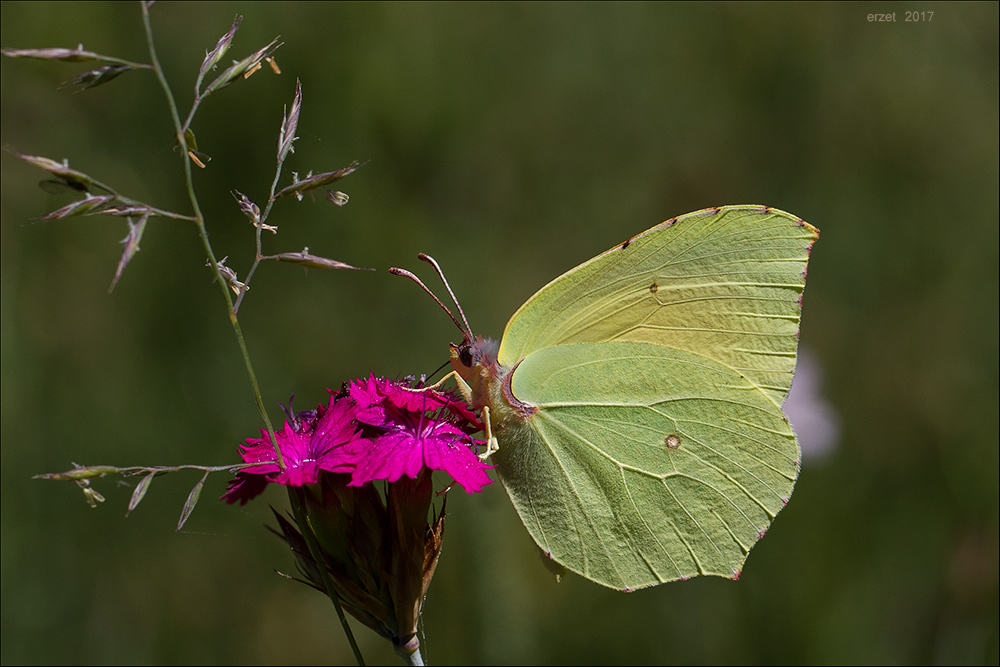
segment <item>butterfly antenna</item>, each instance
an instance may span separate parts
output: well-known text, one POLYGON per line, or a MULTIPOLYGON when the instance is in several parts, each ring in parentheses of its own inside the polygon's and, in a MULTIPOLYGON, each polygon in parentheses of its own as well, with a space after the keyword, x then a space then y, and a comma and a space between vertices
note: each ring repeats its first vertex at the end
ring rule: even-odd
POLYGON ((467 329, 463 329, 462 325, 455 317, 452 313, 434 293, 416 276, 408 270, 392 267, 388 270, 391 274, 406 277, 412 280, 431 296, 438 305, 446 312, 456 325, 463 333, 465 337, 467 329))
POLYGON ((426 382, 426 379, 435 377, 439 373, 451 364, 450 360, 441 365, 440 367, 433 372, 426 378, 425 377, 421 385, 422 387, 424 382, 426 382))
POLYGON ((468 323, 460 304, 454 294, 443 272, 434 258, 423 253, 419 253, 418 258, 432 265, 438 274, 455 304, 465 326, 463 333, 467 336, 470 343, 472 342, 472 335, 471 328, 468 323))

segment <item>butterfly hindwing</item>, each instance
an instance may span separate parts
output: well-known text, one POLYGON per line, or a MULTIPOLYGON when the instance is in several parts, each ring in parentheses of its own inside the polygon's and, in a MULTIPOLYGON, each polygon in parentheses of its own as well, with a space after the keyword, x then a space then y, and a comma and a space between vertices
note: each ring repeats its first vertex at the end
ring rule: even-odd
POLYGON ((763 392, 722 364, 688 352, 642 343, 604 343, 554 346, 530 354, 513 374, 513 394, 539 408, 529 420, 504 432, 494 461, 514 504, 536 542, 558 562, 589 579, 614 588, 630 590, 699 574, 732 576, 740 570, 749 550, 790 496, 798 470, 799 453, 795 439, 779 408, 763 392))

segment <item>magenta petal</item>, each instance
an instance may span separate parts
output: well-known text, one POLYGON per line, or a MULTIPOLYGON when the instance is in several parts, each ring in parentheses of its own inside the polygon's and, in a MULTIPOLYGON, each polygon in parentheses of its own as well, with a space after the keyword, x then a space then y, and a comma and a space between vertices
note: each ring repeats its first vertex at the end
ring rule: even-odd
POLYGON ((345 457, 356 464, 350 486, 359 486, 375 480, 396 481, 405 475, 415 480, 423 467, 446 471, 468 492, 477 492, 491 482, 486 472, 487 466, 478 459, 470 447, 471 443, 462 431, 449 423, 436 421, 421 413, 408 415, 409 420, 404 420, 402 414, 393 425, 394 430, 374 438, 369 445, 344 447, 345 457))
POLYGON ((320 405, 315 412, 301 413, 295 426, 286 420, 281 430, 274 433, 286 469, 282 472, 277 464, 277 457, 267 432, 262 429, 262 438, 247 439, 241 450, 242 459, 248 463, 266 463, 241 470, 222 498, 228 503, 239 502, 244 503, 262 492, 267 483, 272 482, 293 486, 318 483, 320 469, 335 472, 351 472, 354 467, 353 461, 345 460, 340 450, 346 445, 360 439, 354 420, 354 414, 350 400, 337 401, 332 395, 327 409, 320 405))
MULTIPOLYGON (((245 463, 261 463, 269 461, 276 461, 276 455, 266 430, 261 429, 263 437, 258 439, 247 439, 244 445, 241 445, 241 454, 245 463)), ((243 470, 249 474, 267 474, 280 471, 275 462, 274 464, 253 466, 243 470)), ((276 435, 280 446, 282 432, 277 432, 276 435)))
POLYGON ((349 486, 361 486, 366 483, 377 480, 396 481, 405 475, 415 480, 423 465, 423 450, 410 433, 396 433, 381 436, 370 441, 369 446, 355 449, 355 458, 356 466, 349 486))
POLYGON ((278 441, 285 460, 286 470, 276 479, 278 483, 295 486, 318 483, 320 469, 332 472, 349 472, 353 467, 341 450, 359 437, 353 421, 354 412, 350 401, 337 401, 332 397, 328 408, 314 424, 314 430, 296 432, 287 427, 278 441))
POLYGON ((469 407, 462 401, 452 399, 447 402, 446 408, 461 422, 466 422, 472 426, 471 433, 484 430, 484 425, 469 407))
POLYGON ((331 398, 331 404, 317 424, 310 443, 310 452, 317 462, 319 468, 331 472, 350 472, 354 463, 346 456, 346 447, 357 440, 362 439, 354 422, 356 412, 348 399, 334 402, 331 398))
POLYGON ((252 475, 240 472, 235 479, 231 480, 228 484, 227 492, 220 498, 228 504, 232 504, 238 502, 242 506, 263 492, 270 480, 266 477, 258 475, 252 475))
POLYGON ((317 483, 319 478, 319 467, 314 459, 296 461, 296 465, 289 465, 284 472, 275 481, 280 484, 288 486, 300 486, 317 483))
POLYGON ((491 483, 484 464, 467 445, 437 439, 431 441, 424 447, 424 458, 428 468, 442 470, 449 474, 468 493, 480 492, 484 486, 491 483))
POLYGON ((401 384, 387 382, 383 389, 386 399, 394 406, 402 410, 419 413, 435 410, 449 403, 449 399, 445 394, 429 388, 419 389, 412 389, 401 384))
POLYGON ((264 464, 240 471, 222 498, 229 503, 246 501, 261 493, 269 482, 295 486, 318 483, 321 471, 352 474, 350 486, 359 486, 376 480, 397 481, 404 475, 416 480, 424 467, 445 471, 469 492, 477 492, 491 482, 485 470, 489 468, 472 453, 475 443, 467 434, 481 428, 477 416, 454 395, 431 388, 412 389, 404 383, 371 376, 348 383, 347 396, 331 394, 328 406, 290 416, 275 436, 285 468, 280 471, 269 435, 262 430, 262 438, 248 439, 240 447, 244 462, 264 464))
POLYGON ((362 423, 374 426, 381 426, 385 420, 385 409, 383 405, 383 396, 379 389, 379 380, 372 375, 366 380, 357 379, 351 382, 349 388, 349 394, 355 405, 355 419, 362 423))

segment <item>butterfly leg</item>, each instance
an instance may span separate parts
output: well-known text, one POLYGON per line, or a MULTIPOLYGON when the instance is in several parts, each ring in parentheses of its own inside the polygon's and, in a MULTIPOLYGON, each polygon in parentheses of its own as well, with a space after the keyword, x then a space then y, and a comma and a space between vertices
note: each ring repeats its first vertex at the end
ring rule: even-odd
POLYGON ((478 457, 484 461, 499 450, 499 443, 496 437, 492 435, 489 406, 483 406, 482 415, 483 413, 484 430, 487 441, 487 448, 485 452, 478 457))
POLYGON ((461 383, 464 383, 459 375, 455 371, 451 371, 437 382, 432 385, 423 388, 420 390, 432 389, 436 390, 442 386, 450 379, 454 378, 461 383))
POLYGON ((455 370, 446 375, 440 380, 432 385, 416 391, 433 390, 439 390, 448 380, 453 379, 456 381, 459 392, 467 403, 473 404, 472 391, 468 384, 455 370))

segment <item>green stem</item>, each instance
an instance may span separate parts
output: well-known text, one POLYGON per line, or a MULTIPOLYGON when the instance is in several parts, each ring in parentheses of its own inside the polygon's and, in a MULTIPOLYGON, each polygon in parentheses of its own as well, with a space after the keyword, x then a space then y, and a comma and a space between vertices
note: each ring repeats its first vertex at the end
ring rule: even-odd
MULTIPOLYGON (((284 471, 285 465, 270 419, 264 406, 259 387, 246 344, 226 282, 219 270, 219 265, 209 240, 203 217, 194 188, 185 132, 201 99, 196 99, 188 118, 182 126, 174 97, 156 55, 149 14, 149 4, 142 2, 143 20, 153 68, 167 98, 184 164, 185 181, 199 235, 223 295, 231 322, 245 363, 259 411, 266 425, 280 467, 284 471)), ((365 664, 325 566, 325 560, 307 519, 303 488, 289 487, 289 496, 294 516, 311 553, 319 567, 320 574, 329 597, 332 601, 359 665, 365 664)), ((260 239, 261 227, 258 227, 258 259, 260 255, 260 239)), ((274 198, 272 184, 272 193, 265 215, 269 210, 274 198)), ((275 177, 276 184, 280 174, 280 164, 275 177)))
POLYGON ((329 576, 323 554, 309 523, 305 506, 304 491, 302 487, 287 486, 288 493, 294 516, 303 537, 316 564, 328 596, 332 601, 359 666, 365 666, 364 661, 349 624, 329 576))
POLYGON ((172 91, 164 75, 156 54, 149 14, 149 5, 145 0, 142 4, 143 20, 153 68, 166 96, 174 124, 177 141, 181 149, 187 189, 199 235, 226 304, 230 321, 233 328, 248 372, 257 406, 266 426, 279 466, 283 471, 286 467, 278 445, 273 426, 266 411, 246 344, 229 292, 227 284, 218 267, 218 262, 210 243, 194 187, 186 140, 172 91))
POLYGON ((228 471, 233 473, 247 468, 274 463, 270 461, 252 463, 232 464, 220 466, 207 466, 191 464, 186 464, 175 466, 130 466, 126 467, 106 466, 88 466, 78 467, 62 473, 48 473, 33 475, 32 479, 65 480, 74 480, 103 477, 109 474, 121 474, 125 476, 153 473, 159 475, 191 469, 199 470, 207 473, 228 471))
MULTIPOLYGON (((267 204, 256 227, 256 255, 255 260, 243 283, 248 286, 257 268, 264 257, 262 255, 262 236, 263 224, 267 219, 275 200, 274 194, 281 174, 283 163, 279 161, 276 170, 275 176, 272 182, 269 199, 267 204)), ((238 312, 241 303, 246 292, 244 289, 239 295, 234 306, 234 312, 238 312)))
POLYGON ((143 63, 137 63, 120 58, 111 56, 106 56, 102 54, 97 54, 101 57, 101 62, 105 62, 122 65, 138 69, 154 69, 154 65, 143 63))
POLYGON ((110 186, 96 179, 91 178, 89 185, 103 190, 115 198, 115 203, 119 203, 131 206, 143 207, 149 211, 155 216, 186 221, 197 222, 196 218, 168 211, 154 207, 142 202, 123 195, 110 186))

